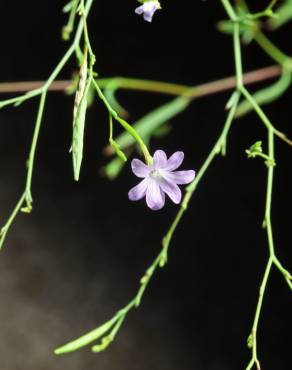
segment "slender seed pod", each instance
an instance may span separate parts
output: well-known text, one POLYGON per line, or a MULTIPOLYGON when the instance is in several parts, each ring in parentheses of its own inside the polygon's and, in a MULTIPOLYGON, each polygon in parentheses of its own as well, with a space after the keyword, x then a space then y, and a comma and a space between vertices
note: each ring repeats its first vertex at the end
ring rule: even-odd
POLYGON ((87 95, 91 82, 91 77, 88 77, 87 62, 87 48, 84 54, 84 59, 80 69, 80 76, 78 88, 76 92, 75 99, 73 114, 73 126, 72 149, 72 154, 73 166, 74 180, 77 181, 79 180, 80 172, 83 156, 83 148, 85 123, 87 107, 87 95))
POLYGON ((88 54, 87 47, 84 52, 84 55, 82 64, 80 68, 79 77, 79 81, 77 90, 75 96, 74 108, 73 113, 73 125, 74 125, 76 118, 79 106, 83 97, 85 90, 88 71, 88 54))

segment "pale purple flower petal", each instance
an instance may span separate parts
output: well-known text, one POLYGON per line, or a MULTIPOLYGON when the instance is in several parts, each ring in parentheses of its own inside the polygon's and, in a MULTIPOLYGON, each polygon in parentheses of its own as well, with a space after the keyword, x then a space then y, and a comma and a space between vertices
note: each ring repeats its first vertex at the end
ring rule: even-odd
POLYGON ((153 167, 157 169, 166 167, 167 162, 167 157, 165 152, 161 150, 156 150, 153 157, 153 167))
POLYGON ((130 200, 135 201, 142 199, 146 194, 147 188, 147 179, 143 179, 139 184, 134 187, 129 191, 128 196, 130 200))
POLYGON ((184 154, 182 151, 178 151, 171 155, 171 156, 167 161, 165 168, 166 169, 170 171, 176 170, 182 163, 184 158, 184 154))
POLYGON ((165 178, 169 181, 174 182, 179 185, 187 184, 193 181, 195 177, 195 171, 191 170, 186 170, 188 171, 179 171, 169 172, 164 175, 165 178))
POLYGON ((149 174, 149 170, 148 166, 141 161, 142 160, 137 159, 133 159, 131 163, 132 170, 135 175, 140 178, 144 178, 149 174))
POLYGON ((147 13, 145 12, 143 16, 143 19, 148 22, 151 23, 153 18, 153 16, 154 12, 153 14, 149 13, 147 13))
POLYGON ((148 1, 144 3, 140 6, 135 9, 135 13, 140 15, 143 14, 143 16, 144 20, 148 22, 152 22, 152 20, 153 16, 156 11, 157 10, 161 8, 158 0, 154 0, 152 1, 148 1))
POLYGON ((162 209, 165 203, 165 196, 163 192, 161 190, 157 181, 153 180, 155 179, 148 178, 147 181, 146 201, 147 204, 150 209, 155 210, 157 210, 162 209))
POLYGON ((171 182, 164 179, 161 179, 161 181, 159 183, 160 186, 162 191, 166 193, 169 197, 175 204, 179 204, 181 200, 182 196, 181 191, 175 182, 171 182))
POLYGON ((144 8, 142 4, 141 6, 140 6, 135 9, 135 13, 139 15, 143 14, 144 10, 144 8))

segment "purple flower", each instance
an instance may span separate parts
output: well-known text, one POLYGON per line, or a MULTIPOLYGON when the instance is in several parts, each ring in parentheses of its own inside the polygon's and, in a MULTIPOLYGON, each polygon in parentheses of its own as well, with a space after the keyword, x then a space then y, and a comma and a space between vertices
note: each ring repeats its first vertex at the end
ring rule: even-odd
POLYGON ((153 16, 156 11, 156 10, 161 9, 161 7, 159 1, 155 0, 153 1, 149 1, 145 2, 140 6, 135 9, 135 13, 140 15, 144 14, 143 15, 144 20, 148 22, 152 22, 152 20, 153 16))
POLYGON ((182 196, 181 191, 178 185, 187 184, 191 182, 195 177, 195 171, 191 170, 185 171, 174 171, 182 164, 184 157, 184 153, 181 151, 175 152, 168 160, 164 151, 158 150, 154 152, 153 160, 153 164, 147 165, 138 159, 133 159, 131 164, 133 173, 138 177, 143 179, 139 184, 131 189, 128 194, 130 200, 135 201, 139 200, 146 196, 146 202, 149 208, 153 210, 159 210, 165 205, 165 194, 167 194, 172 201, 176 204, 180 203, 182 196))

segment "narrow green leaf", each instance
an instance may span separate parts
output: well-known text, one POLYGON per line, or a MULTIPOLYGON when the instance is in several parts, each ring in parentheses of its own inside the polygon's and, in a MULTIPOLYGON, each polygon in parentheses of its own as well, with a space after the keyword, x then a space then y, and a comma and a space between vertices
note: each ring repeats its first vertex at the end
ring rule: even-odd
POLYGON ((113 79, 106 87, 104 91, 104 94, 107 100, 113 109, 122 117, 126 117, 129 115, 127 111, 119 102, 116 97, 116 92, 118 88, 118 83, 116 79, 113 79))
POLYGON ((97 353, 104 351, 114 340, 116 335, 121 327, 125 319, 126 315, 127 314, 123 314, 115 324, 111 330, 111 331, 107 336, 103 337, 100 344, 95 345, 91 348, 92 352, 97 353))
POLYGON ((166 136, 171 132, 173 127, 172 126, 171 124, 165 123, 164 125, 159 127, 152 133, 152 137, 157 138, 162 138, 166 136))
MULTIPOLYGON (((264 88, 253 94, 253 97, 259 105, 264 105, 272 102, 281 97, 291 84, 291 72, 287 72, 285 71, 280 78, 276 82, 269 86, 264 88)), ((235 116, 240 117, 248 113, 253 110, 253 106, 248 100, 244 100, 243 102, 238 105, 235 116)))
POLYGON ((99 339, 105 334, 112 328, 119 318, 118 314, 116 316, 102 325, 96 329, 69 343, 61 347, 58 348, 53 352, 57 355, 69 353, 77 350, 99 339))
POLYGON ((116 141, 112 139, 110 139, 110 144, 114 149, 118 157, 124 162, 128 161, 127 160, 127 158, 123 151, 120 148, 120 147, 116 141))
MULTIPOLYGON (((153 132, 166 122, 183 111, 187 108, 191 101, 191 100, 185 97, 179 97, 154 110, 136 122, 133 126, 140 136, 143 137, 151 136, 153 132)), ((121 133, 115 140, 121 149, 124 149, 134 144, 136 142, 131 135, 126 132, 121 133)))
POLYGON ((115 180, 118 176, 124 167, 126 162, 122 161, 119 157, 116 157, 113 159, 106 165, 101 169, 101 172, 110 180, 115 180))
POLYGON ((65 13, 69 13, 73 8, 76 2, 76 0, 72 0, 66 4, 63 8, 63 12, 65 13))
POLYGON ((271 29, 275 29, 279 28, 289 22, 292 18, 292 0, 286 0, 276 11, 276 13, 277 17, 269 20, 268 24, 271 29))

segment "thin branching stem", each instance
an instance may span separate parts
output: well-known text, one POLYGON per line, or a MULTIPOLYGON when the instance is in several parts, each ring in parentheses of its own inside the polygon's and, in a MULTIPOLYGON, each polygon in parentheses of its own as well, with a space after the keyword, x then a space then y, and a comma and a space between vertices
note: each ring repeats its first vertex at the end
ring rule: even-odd
MULTIPOLYGON (((252 351, 252 357, 246 369, 247 370, 251 370, 255 365, 258 370, 261 370, 260 362, 258 356, 257 333, 265 294, 272 267, 274 264, 283 275, 291 288, 291 276, 289 272, 282 267, 275 254, 275 250, 273 238, 271 218, 271 210, 273 187, 273 181, 275 165, 274 140, 275 134, 285 141, 288 139, 282 133, 276 130, 269 119, 253 97, 243 85, 238 87, 242 94, 250 103, 267 130, 268 136, 268 155, 269 161, 265 162, 268 168, 267 183, 265 218, 264 225, 267 231, 269 257, 265 269, 261 285, 260 285, 258 301, 256 307, 254 321, 252 327, 251 333, 248 340, 248 344, 252 351)), ((242 65, 241 53, 240 36, 235 18, 229 8, 232 7, 229 0, 221 0, 231 20, 234 21, 234 30, 233 34, 234 44, 234 51, 236 66, 242 65)), ((237 74, 241 77, 239 70, 237 66, 237 74)))
POLYGON ((97 92, 98 96, 103 102, 110 115, 117 121, 118 121, 123 128, 133 137, 140 147, 145 159, 148 164, 152 163, 152 157, 150 154, 146 145, 140 136, 137 132, 128 122, 121 118, 118 114, 111 106, 105 97, 101 89, 98 84, 95 80, 93 80, 93 84, 97 92))
MULTIPOLYGON (((223 129, 200 169, 194 181, 187 187, 185 195, 176 216, 162 241, 162 247, 140 281, 139 288, 131 301, 115 314, 113 318, 91 332, 57 349, 54 353, 59 354, 71 352, 100 340, 100 343, 93 345, 92 350, 97 353, 103 350, 113 341, 130 311, 138 307, 153 276, 159 267, 164 267, 168 259, 169 247, 175 232, 200 182, 217 155, 226 153, 227 138, 239 104, 240 98, 244 97, 250 104, 268 133, 268 154, 261 153, 257 155, 264 159, 267 166, 267 183, 265 216, 264 225, 266 229, 268 244, 268 258, 259 290, 259 294, 252 327, 248 342, 252 352, 251 358, 246 370, 251 370, 255 366, 260 370, 260 362, 258 356, 258 349, 257 336, 264 299, 273 265, 282 275, 292 290, 291 274, 282 265, 276 256, 274 244, 271 217, 271 211, 275 163, 274 142, 276 136, 290 145, 292 143, 283 133, 276 129, 245 85, 251 83, 274 77, 278 75, 287 68, 291 68, 291 59, 279 50, 259 31, 255 37, 258 44, 281 65, 272 67, 247 74, 243 73, 240 38, 240 20, 230 0, 220 0, 233 26, 233 37, 234 59, 236 74, 234 78, 223 79, 191 88, 187 86, 165 83, 157 81, 148 81, 124 78, 95 80, 93 68, 95 61, 95 57, 90 42, 87 25, 87 16, 94 0, 77 0, 72 2, 72 8, 70 13, 65 36, 69 38, 73 28, 77 7, 81 15, 73 42, 47 80, 30 91, 23 95, 0 102, 0 108, 13 104, 18 105, 39 95, 40 99, 27 166, 27 173, 25 190, 6 223, 0 232, 0 250, 12 224, 20 210, 24 212, 30 212, 32 208, 32 183, 34 166, 38 140, 45 108, 46 97, 49 90, 53 89, 57 77, 74 53, 81 55, 80 41, 83 36, 86 53, 89 53, 90 61, 87 73, 88 89, 92 85, 109 113, 110 133, 110 141, 118 151, 119 149, 113 138, 113 119, 117 121, 134 139, 140 147, 148 165, 152 163, 152 158, 145 143, 136 130, 115 111, 103 92, 103 88, 114 89, 120 88, 165 93, 171 95, 182 95, 183 99, 190 101, 195 98, 230 89, 235 89, 227 105, 228 113, 223 129)), ((277 0, 272 0, 264 11, 254 14, 249 14, 249 19, 256 19, 270 14, 277 0)))
POLYGON ((7 234, 8 233, 10 228, 21 209, 22 206, 25 200, 25 195, 26 197, 25 191, 21 196, 19 200, 11 214, 6 223, 2 228, 0 231, 0 250, 1 250, 5 241, 7 234))
MULTIPOLYGON (((167 261, 168 257, 168 250, 174 234, 181 220, 198 185, 216 156, 221 152, 225 155, 227 137, 232 123, 234 119, 239 101, 241 95, 245 97, 250 103, 267 129, 269 137, 269 153, 267 157, 271 160, 268 163, 268 182, 265 221, 267 232, 270 256, 265 271, 262 283, 260 288, 260 292, 249 344, 252 349, 252 358, 248 366, 249 370, 255 365, 260 369, 260 365, 257 354, 257 332, 264 296, 273 263, 274 263, 285 276, 286 280, 290 280, 290 274, 282 266, 275 255, 272 233, 271 218, 271 207, 272 189, 274 165, 274 134, 286 141, 284 136, 275 129, 273 125, 252 96, 244 86, 244 79, 241 54, 240 35, 239 20, 233 7, 228 0, 221 0, 223 6, 234 25, 233 34, 234 53, 236 74, 235 91, 227 105, 229 112, 223 130, 202 166, 195 179, 188 187, 180 208, 168 231, 163 239, 161 251, 150 266, 141 280, 141 284, 134 298, 110 320, 95 330, 56 350, 58 354, 70 352, 90 343, 101 339, 101 343, 92 347, 92 351, 98 351, 104 350, 108 346, 119 329, 127 314, 134 308, 140 305, 143 296, 151 278, 159 266, 163 267, 167 261)), ((101 99, 105 99, 99 86, 97 84, 97 92, 101 99)), ((105 102, 110 114, 115 118, 115 113, 109 105, 105 102)), ((190 91, 186 96, 191 96, 190 91)), ((270 5, 270 7, 274 5, 273 1, 270 5)))
MULTIPOLYGON (((27 100, 40 95, 40 101, 37 115, 34 130, 31 146, 29 151, 29 155, 27 163, 27 174, 24 193, 20 198, 20 199, 12 213, 1 230, 0 237, 0 249, 2 248, 4 241, 11 226, 21 209, 24 213, 29 213, 32 209, 32 191, 31 191, 33 171, 38 140, 43 118, 46 98, 49 88, 73 54, 82 37, 83 25, 83 20, 81 19, 78 26, 73 42, 64 55, 43 86, 24 95, 16 98, 0 102, 0 108, 10 104, 20 104, 27 100), (25 208, 23 206, 25 202, 25 208)), ((87 0, 84 11, 87 15, 94 0, 87 0)))
POLYGON ((29 157, 27 163, 27 167, 28 167, 26 184, 25 191, 26 196, 25 197, 28 212, 32 209, 32 200, 33 202, 31 191, 32 177, 33 173, 35 156, 36 152, 37 144, 43 116, 44 112, 46 97, 47 93, 45 90, 41 95, 38 112, 34 131, 30 150, 29 157))
POLYGON ((167 262, 168 251, 170 242, 174 232, 182 216, 186 209, 191 196, 195 190, 198 184, 214 159, 221 151, 223 145, 224 145, 234 117, 240 96, 240 92, 236 91, 233 97, 233 103, 228 114, 225 124, 219 138, 210 152, 196 177, 195 182, 191 184, 185 196, 179 211, 169 231, 163 240, 160 252, 146 271, 140 282, 140 285, 134 298, 123 308, 117 312, 115 316, 100 327, 71 342, 70 342, 55 350, 55 354, 62 354, 74 351, 84 346, 101 339, 103 344, 93 346, 92 351, 103 350, 111 343, 111 332, 116 322, 122 318, 122 322, 130 312, 133 309, 139 306, 146 290, 153 276, 159 267, 164 267, 167 262), (108 332, 101 332, 99 329, 108 324, 108 332))
POLYGON ((240 92, 236 91, 235 99, 227 117, 223 130, 219 137, 200 169, 195 179, 187 188, 186 193, 182 202, 179 210, 167 233, 163 239, 164 250, 165 256, 165 260, 167 260, 167 255, 170 243, 171 243, 174 233, 189 205, 190 201, 193 196, 196 189, 211 164, 217 155, 221 153, 226 144, 226 139, 228 134, 230 130, 231 125, 234 119, 240 96, 240 92))

